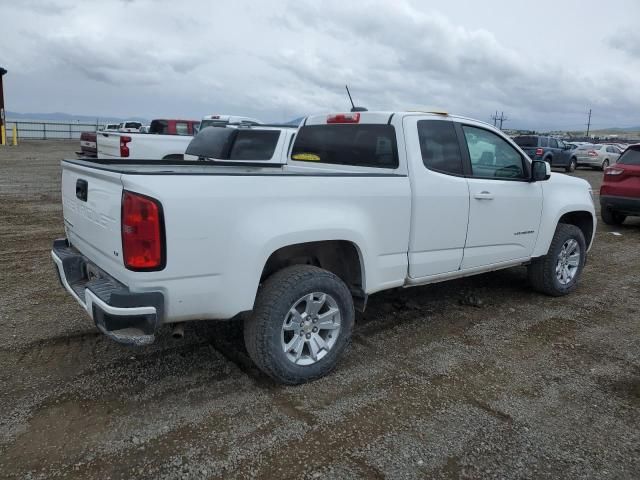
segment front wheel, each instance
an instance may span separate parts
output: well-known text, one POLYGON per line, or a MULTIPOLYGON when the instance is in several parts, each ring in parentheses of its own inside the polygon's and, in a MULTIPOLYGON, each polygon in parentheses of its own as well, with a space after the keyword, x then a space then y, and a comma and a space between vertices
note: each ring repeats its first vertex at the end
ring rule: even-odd
POLYGON ((557 228, 546 256, 534 260, 528 268, 529 280, 535 290, 553 296, 563 296, 573 291, 576 287, 584 266, 586 255, 586 242, 582 231, 574 225, 560 223, 557 228))
POLYGON ((610 163, 608 159, 605 159, 601 165, 600 170, 604 170, 606 168, 610 165, 610 163))
POLYGON ((565 168, 566 172, 570 173, 575 171, 577 167, 577 159, 575 158, 571 158, 569 165, 566 167, 565 168))
POLYGON ((284 268, 267 279, 258 294, 253 314, 245 321, 244 334, 247 351, 254 362, 262 371, 277 381, 286 384, 299 384, 322 377, 333 369, 350 342, 355 315, 352 297, 349 290, 342 280, 332 273, 317 267, 306 265, 298 265, 284 268))

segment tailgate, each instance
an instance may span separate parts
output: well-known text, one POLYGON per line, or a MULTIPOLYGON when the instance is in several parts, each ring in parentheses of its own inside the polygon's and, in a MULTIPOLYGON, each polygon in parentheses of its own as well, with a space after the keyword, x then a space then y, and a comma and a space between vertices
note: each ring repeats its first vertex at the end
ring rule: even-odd
POLYGON ((101 132, 97 134, 97 144, 98 158, 120 158, 120 135, 117 133, 113 133, 101 132))
POLYGON ((62 162, 62 190, 63 212, 66 235, 70 243, 96 264, 107 271, 113 270, 110 266, 118 268, 122 266, 121 247, 121 230, 120 226, 122 186, 120 173, 100 170, 95 168, 62 162))

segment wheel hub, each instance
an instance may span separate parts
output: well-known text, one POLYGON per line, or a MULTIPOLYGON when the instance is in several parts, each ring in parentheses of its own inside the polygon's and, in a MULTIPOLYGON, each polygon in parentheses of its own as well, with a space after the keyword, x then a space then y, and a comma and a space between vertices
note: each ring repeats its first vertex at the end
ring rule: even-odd
POLYGON ((321 292, 316 292, 306 295, 293 303, 284 319, 281 332, 281 346, 288 360, 297 365, 311 365, 322 359, 334 346, 341 330, 341 314, 337 302, 331 295, 321 292))
POLYGON ((556 276, 560 284, 565 285, 569 284, 575 277, 580 264, 581 254, 580 246, 575 239, 571 238, 564 243, 557 257, 556 268, 556 276))

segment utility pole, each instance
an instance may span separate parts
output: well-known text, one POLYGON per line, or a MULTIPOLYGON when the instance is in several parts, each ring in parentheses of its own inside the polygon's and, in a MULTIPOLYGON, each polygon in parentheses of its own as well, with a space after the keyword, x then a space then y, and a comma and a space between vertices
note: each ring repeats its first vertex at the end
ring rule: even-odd
POLYGON ((498 112, 496 110, 495 115, 490 116, 493 121, 494 126, 495 126, 502 130, 503 125, 503 121, 504 122, 508 120, 508 118, 504 116, 504 112, 501 112, 500 116, 498 116, 498 112), (498 123, 499 121, 499 125, 498 127, 498 123))
POLYGON ((8 71, 0 66, 0 145, 6 145, 6 127, 4 99, 3 86, 3 77, 8 71))
POLYGON ((503 122, 508 120, 508 118, 504 116, 504 112, 501 112, 501 115, 499 119, 500 120, 500 124, 499 126, 500 130, 502 130, 503 124, 503 122))
POLYGON ((592 110, 590 109, 588 114, 588 118, 587 129, 586 137, 589 138, 590 128, 591 120, 592 110))

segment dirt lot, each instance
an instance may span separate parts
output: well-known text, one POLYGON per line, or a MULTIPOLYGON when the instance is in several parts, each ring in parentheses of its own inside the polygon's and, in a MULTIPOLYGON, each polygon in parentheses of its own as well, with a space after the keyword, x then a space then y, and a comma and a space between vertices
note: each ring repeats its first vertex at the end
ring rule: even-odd
MULTIPOLYGON (((578 292, 559 300, 534 293, 528 288, 524 267, 438 285, 389 292, 372 296, 367 313, 358 319, 353 345, 335 373, 317 382, 299 387, 278 387, 254 369, 242 346, 239 325, 202 322, 188 326, 184 341, 174 341, 167 332, 151 347, 131 350, 99 336, 82 310, 58 285, 49 256, 50 241, 63 235, 59 189, 61 157, 72 157, 77 142, 36 142, 0 149, 0 327, 0 476, 7 478, 454 478, 638 478, 640 463, 640 218, 614 229, 601 224, 578 292)), ((582 169, 577 174, 598 188, 602 173, 582 169)))

